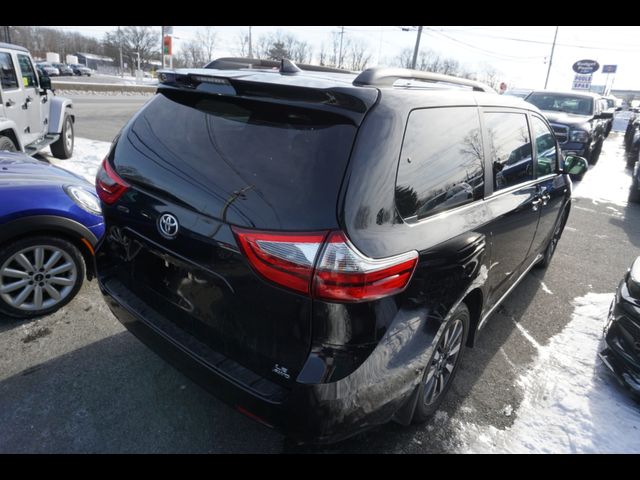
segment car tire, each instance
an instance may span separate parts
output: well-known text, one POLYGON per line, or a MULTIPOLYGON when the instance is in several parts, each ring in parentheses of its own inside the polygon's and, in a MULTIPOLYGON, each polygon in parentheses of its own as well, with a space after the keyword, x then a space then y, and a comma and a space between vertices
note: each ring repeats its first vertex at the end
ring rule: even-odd
POLYGON ((17 240, 0 248, 0 313, 16 318, 30 318, 50 314, 64 306, 73 299, 81 287, 85 276, 85 266, 83 258, 78 248, 65 239, 48 236, 35 236, 17 240), (42 251, 38 258, 38 250, 42 251))
POLYGON ((441 333, 438 338, 437 343, 426 366, 421 383, 417 390, 417 400, 413 415, 412 423, 422 423, 428 420, 437 410, 443 401, 452 383, 461 361, 465 349, 470 323, 470 313, 466 304, 461 303, 452 314, 445 325, 441 327, 441 333))
POLYGON ((74 141, 75 143, 73 120, 70 115, 65 115, 62 131, 58 140, 50 145, 50 148, 53 156, 59 159, 68 159, 73 155, 74 141))
POLYGON ((640 193, 638 181, 636 178, 634 178, 630 189, 628 198, 630 202, 639 203, 640 201, 640 193))
POLYGON ((552 236, 547 245, 543 253, 543 257, 535 266, 535 268, 540 268, 542 269, 547 268, 550 264, 560 238, 562 234, 568 218, 569 208, 566 206, 556 226, 552 236))
POLYGON ((13 152, 17 151, 17 149, 13 141, 9 137, 5 136, 0 136, 0 151, 9 151, 13 152))
POLYGON ((602 149, 603 141, 601 140, 595 147, 592 151, 588 158, 588 164, 593 165, 597 164, 602 149))

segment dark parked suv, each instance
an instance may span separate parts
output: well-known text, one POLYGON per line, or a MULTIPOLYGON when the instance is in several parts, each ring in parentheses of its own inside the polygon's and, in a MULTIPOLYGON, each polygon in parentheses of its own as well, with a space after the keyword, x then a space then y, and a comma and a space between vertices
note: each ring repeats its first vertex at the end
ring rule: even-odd
POLYGON ((554 92, 544 90, 540 91, 534 91, 525 98, 526 101, 532 103, 542 111, 550 123, 554 131, 562 149, 568 155, 576 155, 586 158, 589 164, 594 164, 598 161, 604 141, 608 133, 608 129, 613 117, 613 111, 607 111, 606 101, 599 95, 589 93, 573 92, 554 92))
POLYGON ((451 384, 465 347, 472 347, 491 313, 532 267, 548 265, 569 214, 572 181, 559 169, 560 150, 548 122, 532 104, 502 96, 476 82, 408 70, 369 69, 358 75, 303 71, 285 60, 279 70, 181 70, 160 72, 158 94, 131 119, 114 143, 96 179, 108 233, 97 252, 98 278, 108 305, 121 322, 141 340, 241 412, 300 441, 332 442, 392 419, 404 424, 423 421, 436 411, 451 384))

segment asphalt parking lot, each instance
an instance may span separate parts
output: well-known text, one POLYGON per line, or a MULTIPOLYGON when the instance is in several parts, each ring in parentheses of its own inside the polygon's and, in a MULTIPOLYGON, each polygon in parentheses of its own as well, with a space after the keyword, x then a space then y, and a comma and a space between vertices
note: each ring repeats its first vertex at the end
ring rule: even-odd
MULTIPOLYGON (((155 355, 128 333, 107 310, 95 282, 86 283, 74 301, 55 314, 31 321, 0 319, 0 452, 115 452, 242 452, 265 453, 318 451, 339 452, 452 452, 464 447, 456 429, 457 421, 504 429, 513 425, 524 393, 517 379, 533 364, 539 347, 545 345, 569 323, 573 310, 572 300, 590 292, 611 293, 633 259, 640 254, 640 205, 595 200, 588 197, 575 197, 572 212, 550 268, 532 271, 490 319, 475 348, 467 351, 448 398, 442 408, 428 424, 406 428, 390 423, 341 443, 320 449, 292 447, 282 436, 251 421, 214 398, 155 355)), ((628 187, 630 171, 625 177, 621 135, 613 132, 606 142, 600 161, 585 177, 590 193, 602 189, 604 199, 612 188, 624 192, 628 187), (605 179, 610 171, 620 172, 614 185, 605 179)))

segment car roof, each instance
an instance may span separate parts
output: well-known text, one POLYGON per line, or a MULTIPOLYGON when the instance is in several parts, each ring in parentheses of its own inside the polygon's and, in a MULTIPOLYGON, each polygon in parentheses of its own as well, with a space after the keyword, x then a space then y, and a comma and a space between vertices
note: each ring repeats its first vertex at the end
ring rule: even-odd
POLYGON ((17 45, 8 43, 0 42, 0 48, 5 49, 9 49, 22 51, 28 53, 30 52, 24 47, 17 45))

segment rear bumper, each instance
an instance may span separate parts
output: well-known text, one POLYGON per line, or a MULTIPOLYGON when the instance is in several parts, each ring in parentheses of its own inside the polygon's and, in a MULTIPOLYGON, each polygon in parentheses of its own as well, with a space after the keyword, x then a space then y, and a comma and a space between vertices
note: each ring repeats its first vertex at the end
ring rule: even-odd
MULTIPOLYGON (((336 382, 321 384, 297 384, 291 389, 287 389, 266 379, 206 346, 193 337, 186 335, 151 307, 143 303, 116 280, 99 276, 99 285, 108 306, 121 323, 141 341, 160 356, 221 400, 262 424, 277 430, 298 442, 320 444, 337 442, 374 426, 388 422, 401 407, 408 403, 421 377, 422 370, 405 364, 408 359, 399 342, 402 337, 407 342, 411 337, 410 332, 403 330, 382 341, 367 360, 352 374, 336 382)), ((422 349, 416 361, 430 353, 422 349)), ((417 324, 410 331, 420 331, 417 324)))

